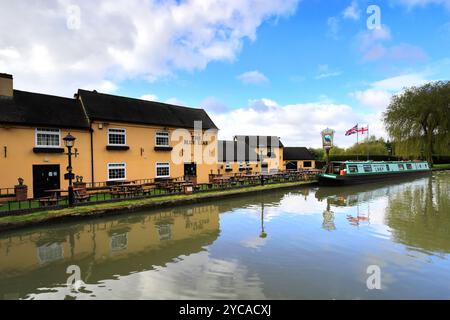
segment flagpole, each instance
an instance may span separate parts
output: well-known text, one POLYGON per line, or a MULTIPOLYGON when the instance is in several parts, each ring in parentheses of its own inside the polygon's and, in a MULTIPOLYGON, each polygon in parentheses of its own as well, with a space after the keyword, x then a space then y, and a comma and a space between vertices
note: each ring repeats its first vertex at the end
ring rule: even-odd
POLYGON ((357 152, 356 151, 357 155, 356 153, 357 157, 357 162, 359 159, 359 154, 358 150, 359 140, 359 130, 358 132, 359 128, 359 124, 357 124, 356 132, 357 134, 357 144, 356 148, 357 152))
POLYGON ((370 137, 369 132, 369 124, 367 124, 367 159, 369 162, 369 135, 370 137))

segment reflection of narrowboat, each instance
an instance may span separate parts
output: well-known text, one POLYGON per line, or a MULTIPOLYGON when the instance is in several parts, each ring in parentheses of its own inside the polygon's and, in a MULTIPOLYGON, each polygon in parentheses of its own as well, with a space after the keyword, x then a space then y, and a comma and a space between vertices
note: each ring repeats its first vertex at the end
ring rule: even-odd
POLYGON ((403 178, 427 175, 431 172, 430 167, 426 161, 405 161, 385 162, 365 161, 367 162, 357 161, 347 161, 345 162, 330 162, 326 168, 325 172, 318 175, 319 184, 324 185, 344 185, 365 183, 403 178))

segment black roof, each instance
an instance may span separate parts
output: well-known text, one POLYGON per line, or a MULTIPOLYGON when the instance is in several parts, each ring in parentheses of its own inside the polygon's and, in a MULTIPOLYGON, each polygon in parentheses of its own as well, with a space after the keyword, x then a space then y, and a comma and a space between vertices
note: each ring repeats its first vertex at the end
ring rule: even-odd
POLYGON ((283 150, 283 159, 286 160, 314 160, 314 157, 310 151, 305 147, 285 147, 283 150))
POLYGON ((0 123, 5 124, 37 126, 68 128, 89 129, 89 125, 82 108, 78 101, 73 99, 23 91, 13 90, 13 97, 0 96, 0 123))
POLYGON ((254 149, 250 148, 247 144, 239 141, 228 141, 218 140, 218 158, 219 162, 227 162, 250 161, 258 161, 258 156, 254 149))
POLYGON ((273 136, 252 136, 242 135, 238 135, 234 137, 235 142, 236 141, 242 141, 247 144, 251 147, 253 148, 260 147, 278 147, 282 148, 284 147, 279 137, 273 136))
POLYGON ((190 108, 157 102, 143 100, 125 97, 111 95, 79 89, 78 93, 88 116, 91 120, 95 120, 155 125, 172 127, 189 128, 194 128, 194 121, 202 121, 202 129, 218 129, 214 123, 203 109, 190 108))

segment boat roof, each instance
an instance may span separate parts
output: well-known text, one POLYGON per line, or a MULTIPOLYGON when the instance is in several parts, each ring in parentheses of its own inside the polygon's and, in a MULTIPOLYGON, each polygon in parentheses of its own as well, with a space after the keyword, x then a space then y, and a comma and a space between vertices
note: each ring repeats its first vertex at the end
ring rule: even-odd
POLYGON ((343 164, 341 163, 347 164, 351 163, 352 164, 387 164, 406 163, 424 163, 428 161, 422 160, 415 160, 395 161, 374 161, 370 160, 366 161, 350 160, 346 160, 348 161, 331 161, 331 163, 336 163, 343 164))

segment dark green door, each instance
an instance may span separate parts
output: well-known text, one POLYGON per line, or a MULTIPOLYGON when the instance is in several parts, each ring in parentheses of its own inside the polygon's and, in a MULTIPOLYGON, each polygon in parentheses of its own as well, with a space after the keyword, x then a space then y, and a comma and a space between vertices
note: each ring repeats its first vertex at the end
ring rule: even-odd
POLYGON ((50 193, 46 192, 46 190, 56 189, 60 188, 60 165, 33 165, 33 198, 39 198, 43 197, 50 196, 50 193))
POLYGON ((186 180, 189 181, 190 181, 196 184, 197 178, 197 167, 196 163, 185 163, 184 166, 184 175, 186 180))

